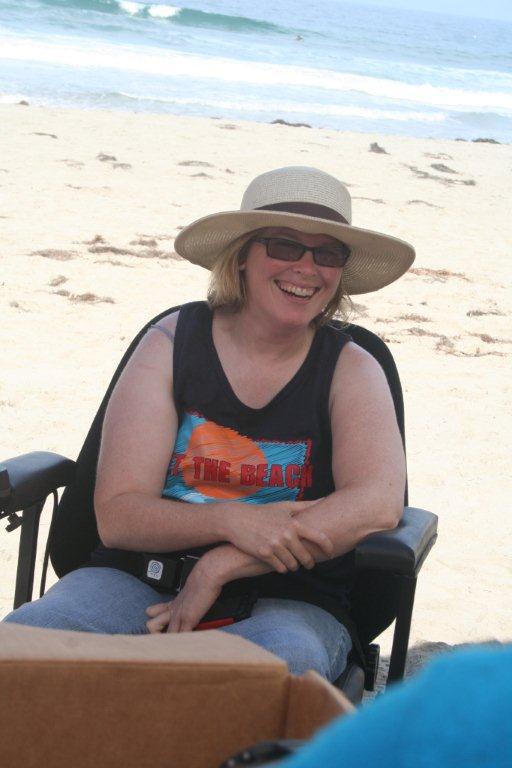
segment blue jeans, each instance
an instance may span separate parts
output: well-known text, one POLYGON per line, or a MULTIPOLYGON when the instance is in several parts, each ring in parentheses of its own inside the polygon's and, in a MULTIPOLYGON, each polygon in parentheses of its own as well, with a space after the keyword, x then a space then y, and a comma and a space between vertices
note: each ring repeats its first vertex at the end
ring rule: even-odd
MULTIPOLYGON (((153 604, 169 600, 171 596, 158 592, 132 575, 112 568, 82 568, 69 573, 48 590, 42 598, 23 605, 3 620, 30 626, 110 634, 146 634, 146 608, 153 604)), ((262 598, 258 600, 251 617, 221 630, 231 634, 238 635, 263 647, 286 661, 292 674, 300 674, 312 668, 330 681, 336 680, 345 667, 348 654, 351 648, 351 640, 347 629, 325 610, 308 603, 290 600, 262 598)))

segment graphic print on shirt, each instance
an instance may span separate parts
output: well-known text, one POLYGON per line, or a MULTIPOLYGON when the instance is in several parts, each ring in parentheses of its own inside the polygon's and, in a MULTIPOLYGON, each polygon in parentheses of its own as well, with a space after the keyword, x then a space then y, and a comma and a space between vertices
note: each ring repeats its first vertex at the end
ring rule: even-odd
POLYGON ((225 500, 236 500, 252 503, 264 503, 300 499, 305 489, 311 487, 313 467, 309 462, 311 451, 311 441, 307 439, 300 441, 273 441, 261 439, 254 440, 232 429, 209 421, 199 414, 186 412, 181 421, 162 496, 194 503, 203 503, 225 500))

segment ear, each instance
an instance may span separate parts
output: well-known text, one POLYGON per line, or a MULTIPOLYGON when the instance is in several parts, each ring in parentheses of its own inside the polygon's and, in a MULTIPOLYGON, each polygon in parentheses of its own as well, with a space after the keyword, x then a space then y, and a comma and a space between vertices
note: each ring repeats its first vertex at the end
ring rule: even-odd
POLYGON ((248 240, 242 247, 239 252, 238 257, 238 268, 239 272, 243 272, 246 268, 246 262, 249 250, 251 246, 251 240, 248 240))

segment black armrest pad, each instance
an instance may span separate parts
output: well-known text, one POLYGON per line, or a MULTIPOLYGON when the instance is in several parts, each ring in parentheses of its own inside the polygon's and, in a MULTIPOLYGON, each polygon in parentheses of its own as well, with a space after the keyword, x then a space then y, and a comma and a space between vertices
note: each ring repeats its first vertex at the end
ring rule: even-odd
POLYGON ((396 529, 372 534, 358 544, 355 549, 355 562, 357 570, 374 569, 389 571, 402 574, 416 575, 437 537, 437 527, 438 519, 436 515, 428 511, 416 508, 406 507, 402 518, 396 529))
POLYGON ((54 490, 72 483, 75 477, 75 462, 67 458, 54 453, 46 452, 31 452, 2 462, 0 468, 6 468, 8 472, 10 485, 12 490, 9 498, 4 502, 3 507, 6 512, 10 513, 26 509, 36 503, 42 501, 54 490))

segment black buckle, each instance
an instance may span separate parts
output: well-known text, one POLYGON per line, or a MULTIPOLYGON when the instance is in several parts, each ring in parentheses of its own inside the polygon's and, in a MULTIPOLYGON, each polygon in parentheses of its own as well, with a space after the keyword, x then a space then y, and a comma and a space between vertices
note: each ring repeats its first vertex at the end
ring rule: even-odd
POLYGON ((178 585, 174 588, 177 594, 181 591, 188 577, 200 558, 196 556, 189 555, 185 555, 179 559, 179 563, 181 563, 181 568, 179 572, 179 578, 178 585))
POLYGON ((175 559, 152 553, 142 553, 142 572, 141 579, 155 588, 160 590, 177 594, 181 591, 189 575, 199 558, 191 555, 185 555, 175 559))

